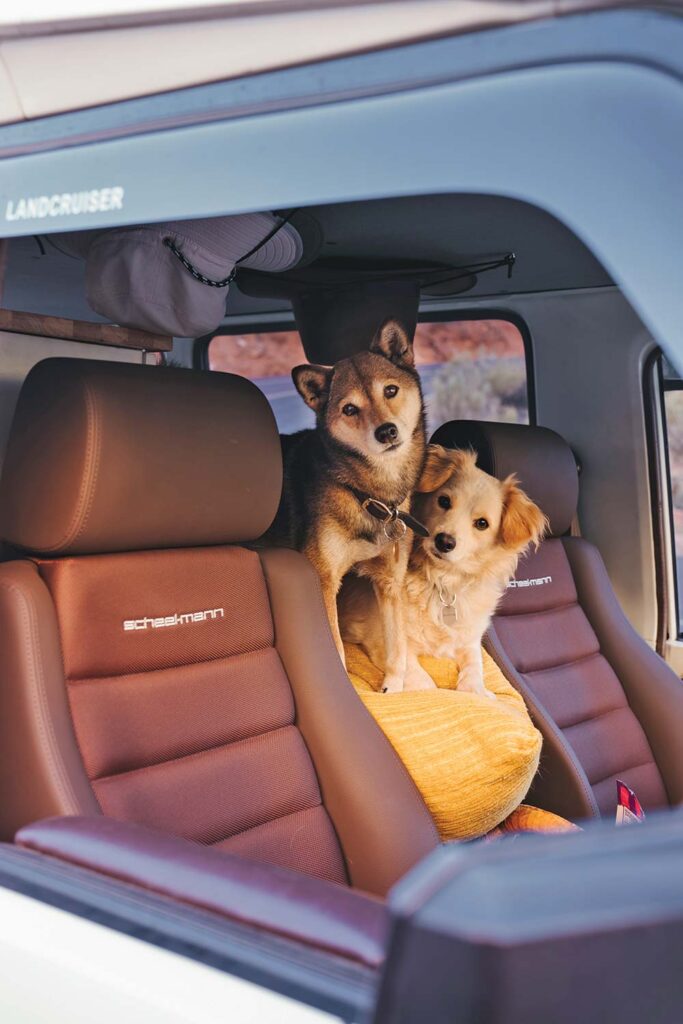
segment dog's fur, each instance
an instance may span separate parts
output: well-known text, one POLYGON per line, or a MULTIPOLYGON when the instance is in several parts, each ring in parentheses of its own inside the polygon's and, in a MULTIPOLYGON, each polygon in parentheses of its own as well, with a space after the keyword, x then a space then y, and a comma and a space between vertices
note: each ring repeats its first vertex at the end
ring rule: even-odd
MULTIPOLYGON (((418 661, 418 654, 453 658, 459 665, 458 690, 494 696, 484 688, 481 652, 481 641, 497 605, 516 569, 519 557, 530 544, 538 545, 548 524, 543 514, 519 487, 514 475, 500 481, 476 467, 476 453, 430 445, 425 466, 413 502, 413 513, 431 532, 427 539, 415 538, 405 581, 403 615, 408 641, 405 689, 430 689, 435 685, 418 661), (436 537, 446 534, 456 542, 450 551, 439 550, 436 537), (444 608, 451 603, 454 612, 444 620, 444 608)), ((340 596, 340 626, 343 639, 360 644, 377 667, 382 667, 384 655, 382 631, 378 627, 377 609, 372 594, 360 581, 349 578, 340 596)))
POLYGON ((331 368, 313 365, 297 366, 292 372, 294 383, 306 403, 316 414, 316 427, 283 439, 285 471, 283 495, 278 514, 266 540, 303 550, 315 567, 321 581, 326 608, 337 648, 344 659, 338 624, 336 597, 343 577, 351 568, 369 579, 376 594, 386 647, 385 667, 388 687, 396 687, 405 674, 406 648, 399 597, 410 551, 408 536, 398 545, 386 539, 382 523, 365 511, 354 490, 406 511, 423 467, 426 449, 423 401, 410 338, 399 323, 391 319, 382 325, 367 351, 340 361, 331 368), (399 436, 390 443, 379 442, 374 434, 378 427, 394 423, 399 436))

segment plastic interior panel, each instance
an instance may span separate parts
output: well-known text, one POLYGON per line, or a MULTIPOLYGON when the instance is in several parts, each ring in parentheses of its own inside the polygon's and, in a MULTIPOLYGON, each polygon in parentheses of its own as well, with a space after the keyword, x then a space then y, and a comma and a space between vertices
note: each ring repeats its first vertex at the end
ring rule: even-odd
POLYGON ((520 836, 490 844, 450 845, 437 850, 396 886, 389 901, 396 918, 374 1023, 441 1024, 470 1021, 485 1024, 575 1024, 579 1021, 626 1024, 680 1024, 683 993, 680 952, 683 935, 683 813, 648 818, 647 825, 626 827, 616 832, 612 824, 592 826, 584 833, 561 836, 520 836))
MULTIPOLYGON (((17 847, 0 844, 0 888, 9 889, 122 933, 190 958, 346 1020, 367 1020, 376 998, 377 972, 342 959, 222 918, 216 914, 190 907, 135 886, 17 847)), ((35 976, 39 978, 39 967, 36 963, 35 976)))

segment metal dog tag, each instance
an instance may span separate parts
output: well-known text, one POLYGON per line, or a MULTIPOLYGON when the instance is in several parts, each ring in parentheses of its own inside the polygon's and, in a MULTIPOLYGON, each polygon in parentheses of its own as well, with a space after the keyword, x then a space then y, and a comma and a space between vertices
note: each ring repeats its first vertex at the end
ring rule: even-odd
POLYGON ((386 538, 391 541, 398 541, 406 534, 407 530, 406 524, 401 519, 393 518, 384 522, 383 529, 386 538))
POLYGON ((442 623, 448 627, 452 626, 458 619, 457 604, 457 594, 450 594, 443 588, 439 586, 438 593, 439 599, 441 603, 441 609, 442 623))

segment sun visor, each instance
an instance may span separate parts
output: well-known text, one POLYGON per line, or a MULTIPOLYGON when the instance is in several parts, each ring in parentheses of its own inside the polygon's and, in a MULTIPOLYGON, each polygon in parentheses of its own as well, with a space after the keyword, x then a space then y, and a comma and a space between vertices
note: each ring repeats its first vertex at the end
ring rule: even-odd
POLYGON ((416 327, 420 292, 419 281, 414 279, 357 281, 330 280, 339 274, 321 275, 319 280, 311 281, 311 269, 300 281, 284 278, 268 278, 264 275, 243 270, 239 274, 239 290, 253 297, 284 298, 290 300, 306 356, 311 362, 331 365, 340 359, 367 348, 368 343, 382 322, 390 317, 399 320, 412 338, 416 327))

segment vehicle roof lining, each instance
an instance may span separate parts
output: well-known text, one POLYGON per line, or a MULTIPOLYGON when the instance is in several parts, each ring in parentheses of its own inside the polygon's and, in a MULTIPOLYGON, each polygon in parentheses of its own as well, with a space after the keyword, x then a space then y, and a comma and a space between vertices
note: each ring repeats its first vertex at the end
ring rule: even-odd
MULTIPOLYGON (((260 294, 249 294, 237 284, 230 287, 226 311, 229 320, 281 312, 288 319, 292 308, 290 300, 279 291, 288 277, 306 282, 320 265, 346 265, 354 270, 351 276, 362 282, 365 271, 408 265, 441 264, 457 268, 496 259, 514 251, 515 263, 510 277, 506 265, 478 275, 474 284, 459 295, 461 299, 477 299, 487 296, 498 302, 511 294, 582 289, 612 285, 609 275, 582 242, 553 216, 527 203, 498 196, 463 194, 406 197, 310 207, 304 213, 315 221, 319 230, 314 252, 305 253, 304 262, 311 264, 288 275, 250 273, 249 291, 258 277, 260 294)), ((4 308, 99 322, 103 321, 88 305, 85 296, 85 262, 56 249, 47 235, 39 242, 34 236, 9 239, 2 302, 4 308)), ((443 304, 449 290, 440 296, 422 295, 422 308, 443 304)), ((456 295, 464 282, 457 281, 452 294, 456 295)), ((414 286, 409 276, 406 285, 414 286)))

